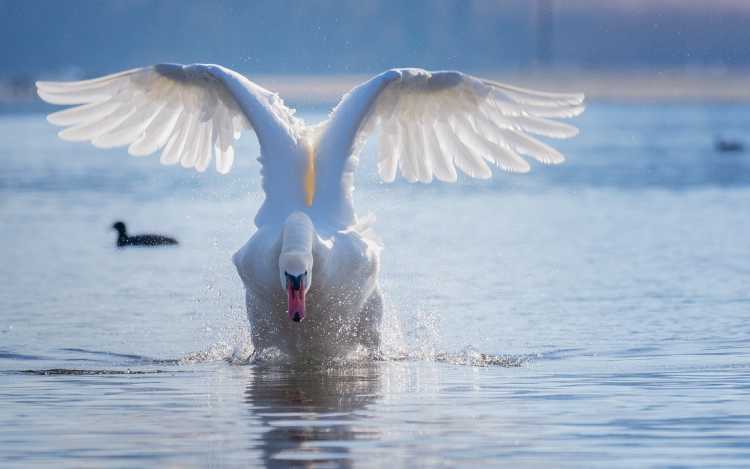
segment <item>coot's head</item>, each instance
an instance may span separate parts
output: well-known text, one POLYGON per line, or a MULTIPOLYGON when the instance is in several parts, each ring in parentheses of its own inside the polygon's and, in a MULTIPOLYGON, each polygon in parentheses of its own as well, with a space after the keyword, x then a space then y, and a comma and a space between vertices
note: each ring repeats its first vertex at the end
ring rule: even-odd
POLYGON ((113 229, 117 231, 121 234, 125 234, 126 230, 126 227, 124 223, 120 221, 116 221, 112 226, 112 230, 113 229))

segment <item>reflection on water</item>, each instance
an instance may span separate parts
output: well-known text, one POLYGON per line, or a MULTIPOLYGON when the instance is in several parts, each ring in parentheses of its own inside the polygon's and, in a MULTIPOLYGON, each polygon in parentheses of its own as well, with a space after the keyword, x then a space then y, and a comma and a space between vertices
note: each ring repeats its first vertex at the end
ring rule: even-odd
POLYGON ((362 363, 349 366, 341 366, 325 369, 305 368, 301 366, 254 366, 244 395, 252 416, 258 418, 267 429, 263 434, 260 444, 266 466, 287 466, 289 461, 334 462, 338 466, 350 464, 350 448, 357 443, 378 438, 379 430, 367 426, 366 418, 360 412, 380 398, 381 386, 381 374, 379 365, 374 363, 362 363))

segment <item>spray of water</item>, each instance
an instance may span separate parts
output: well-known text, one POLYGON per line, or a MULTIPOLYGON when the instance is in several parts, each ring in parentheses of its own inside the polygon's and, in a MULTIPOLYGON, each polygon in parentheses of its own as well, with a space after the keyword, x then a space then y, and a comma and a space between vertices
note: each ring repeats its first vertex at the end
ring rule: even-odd
MULTIPOLYGON (((381 347, 375 352, 359 347, 342 356, 304 357, 305 362, 327 366, 360 364, 364 362, 381 361, 426 361, 456 365, 516 367, 525 365, 531 358, 525 355, 496 355, 481 353, 469 345, 457 351, 440 351, 439 347, 441 335, 439 321, 435 315, 418 310, 413 315, 414 319, 407 321, 412 326, 405 331, 396 308, 386 308, 382 322, 381 347)), ((233 311, 232 327, 225 326, 222 331, 222 339, 201 351, 188 354, 180 359, 180 363, 187 364, 223 361, 236 365, 255 364, 266 364, 266 365, 299 363, 299 359, 288 356, 276 349, 271 348, 260 351, 253 350, 251 343, 249 326, 237 326, 238 311, 233 311)))

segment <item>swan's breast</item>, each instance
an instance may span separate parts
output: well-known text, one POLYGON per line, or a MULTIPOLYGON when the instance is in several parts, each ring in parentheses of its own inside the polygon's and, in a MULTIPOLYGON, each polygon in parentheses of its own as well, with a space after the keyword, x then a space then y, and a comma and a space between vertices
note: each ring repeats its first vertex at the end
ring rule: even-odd
POLYGON ((379 259, 378 250, 367 240, 354 231, 337 233, 331 237, 327 246, 319 250, 316 262, 319 266, 320 287, 338 295, 353 296, 368 296, 376 285, 379 268, 379 259))
POLYGON ((280 284, 278 263, 281 247, 280 230, 267 227, 262 227, 250 238, 246 244, 233 255, 233 261, 246 289, 258 293, 267 298, 283 296, 284 292, 280 284))

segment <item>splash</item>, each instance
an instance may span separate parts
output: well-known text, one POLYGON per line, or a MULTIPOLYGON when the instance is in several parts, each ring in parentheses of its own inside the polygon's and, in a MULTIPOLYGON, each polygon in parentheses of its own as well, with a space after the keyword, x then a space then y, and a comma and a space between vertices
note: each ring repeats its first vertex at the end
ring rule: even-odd
POLYGON ((459 365, 478 367, 488 367, 492 366, 503 367, 521 367, 528 363, 531 358, 531 355, 494 355, 477 352, 473 347, 469 346, 460 352, 456 353, 438 353, 433 356, 433 361, 459 365))
POLYGON ((438 349, 440 334, 439 324, 432 314, 416 311, 416 320, 411 322, 415 327, 404 334, 397 312, 392 309, 386 309, 383 316, 381 347, 375 352, 360 346, 342 356, 316 356, 292 357, 275 348, 269 348, 257 351, 252 348, 249 330, 245 328, 235 329, 222 340, 212 345, 205 350, 188 354, 178 360, 178 364, 185 365, 223 361, 233 365, 251 365, 262 366, 301 365, 322 369, 355 366, 365 363, 384 362, 431 362, 474 367, 520 367, 525 365, 534 357, 530 355, 492 354, 483 353, 468 345, 458 352, 442 351, 438 349))
POLYGON ((241 364, 248 363, 252 356, 254 351, 251 344, 250 335, 247 328, 241 327, 230 332, 224 330, 225 338, 211 345, 205 350, 189 353, 177 360, 182 365, 205 363, 220 361, 225 361, 231 364, 241 364))

